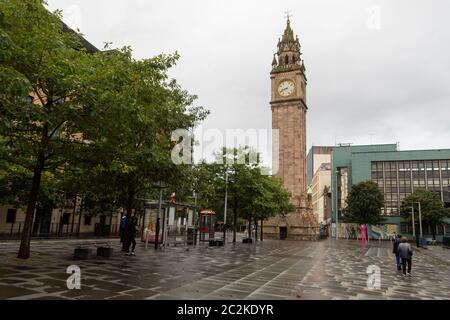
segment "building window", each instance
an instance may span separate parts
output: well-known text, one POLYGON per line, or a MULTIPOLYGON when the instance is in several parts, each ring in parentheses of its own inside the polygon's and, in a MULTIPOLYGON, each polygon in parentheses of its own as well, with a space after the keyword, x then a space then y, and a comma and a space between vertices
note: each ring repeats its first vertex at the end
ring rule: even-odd
POLYGON ((446 207, 450 207, 450 160, 447 159, 443 160, 428 160, 380 161, 371 162, 371 178, 373 182, 377 183, 385 198, 385 206, 384 215, 397 215, 400 209, 401 201, 415 190, 422 188, 434 192, 439 193, 443 200, 446 207))
POLYGON ((406 230, 408 229, 408 224, 404 223, 401 223, 400 226, 400 232, 404 234, 410 233, 406 230))
POLYGON ((88 215, 85 215, 84 218, 84 225, 91 225, 91 222, 92 218, 91 220, 92 217, 88 215))
POLYGON ((16 219, 17 209, 9 209, 7 210, 6 223, 15 223, 16 221, 16 219))

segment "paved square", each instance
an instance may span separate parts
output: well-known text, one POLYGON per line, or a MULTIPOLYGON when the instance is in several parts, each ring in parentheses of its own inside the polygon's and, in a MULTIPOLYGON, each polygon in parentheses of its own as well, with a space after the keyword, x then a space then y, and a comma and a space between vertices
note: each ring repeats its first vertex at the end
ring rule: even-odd
POLYGON ((268 240, 254 244, 228 244, 224 247, 209 247, 202 245, 195 247, 169 247, 157 252, 151 247, 147 249, 140 242, 136 250, 137 256, 129 257, 120 252, 119 240, 53 240, 32 242, 32 257, 25 261, 16 258, 18 242, 0 242, 0 299, 221 299, 419 299, 450 299, 450 266, 447 249, 432 248, 428 250, 414 249, 412 278, 404 278, 396 270, 390 242, 373 241, 364 247, 357 241, 347 240, 325 240, 317 242, 272 241, 268 240), (96 244, 110 242, 115 251, 112 259, 73 260, 73 249, 81 243, 95 250, 96 244), (74 264, 81 268, 81 290, 68 290, 66 283, 68 266, 74 264), (371 265, 379 266, 381 273, 381 289, 367 289, 367 268, 371 265))

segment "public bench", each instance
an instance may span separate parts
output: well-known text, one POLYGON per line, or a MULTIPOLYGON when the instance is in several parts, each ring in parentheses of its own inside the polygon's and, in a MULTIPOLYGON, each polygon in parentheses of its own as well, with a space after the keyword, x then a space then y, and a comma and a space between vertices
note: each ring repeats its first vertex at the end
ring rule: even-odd
POLYGON ((444 236, 443 239, 443 247, 445 248, 449 248, 450 250, 450 236, 444 236))

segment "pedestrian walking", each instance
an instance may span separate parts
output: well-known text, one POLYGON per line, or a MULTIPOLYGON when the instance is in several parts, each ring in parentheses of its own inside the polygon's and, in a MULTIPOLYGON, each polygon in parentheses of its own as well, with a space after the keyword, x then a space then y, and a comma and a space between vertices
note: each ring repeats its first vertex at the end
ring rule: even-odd
POLYGON ((407 241, 407 237, 401 237, 401 242, 398 247, 398 250, 402 263, 403 276, 406 276, 406 266, 407 268, 408 276, 411 276, 412 260, 412 256, 413 254, 411 246, 407 241))
POLYGON ((137 221, 137 217, 133 216, 135 217, 132 217, 130 222, 127 226, 128 236, 127 251, 126 255, 135 255, 136 240, 135 239, 136 235, 138 231, 137 221), (130 250, 130 246, 131 248, 131 253, 130 250))
POLYGON ((400 255, 398 249, 399 246, 401 242, 401 235, 394 234, 393 245, 393 252, 396 258, 396 263, 397 269, 399 272, 402 268, 402 265, 400 255))
POLYGON ((367 228, 365 224, 362 224, 360 228, 361 230, 361 240, 363 244, 364 242, 364 245, 367 241, 367 228))
POLYGON ((120 239, 120 243, 123 243, 124 239, 125 230, 126 226, 126 215, 124 214, 121 219, 120 222, 119 231, 120 239))

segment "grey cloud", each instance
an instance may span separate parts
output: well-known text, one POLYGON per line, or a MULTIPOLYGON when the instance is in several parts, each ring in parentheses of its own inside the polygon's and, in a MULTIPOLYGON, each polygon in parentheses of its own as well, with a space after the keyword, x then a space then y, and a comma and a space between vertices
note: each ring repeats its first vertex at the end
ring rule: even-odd
POLYGON ((450 2, 443 0, 425 1, 413 0, 305 0, 227 1, 219 0, 117 1, 49 0, 49 8, 67 9, 71 4, 81 8, 82 31, 91 42, 101 48, 103 41, 111 41, 118 46, 130 44, 138 58, 149 57, 163 52, 170 53, 178 50, 181 55, 181 63, 170 73, 189 91, 199 96, 199 103, 213 111, 203 125, 212 128, 271 128, 270 95, 270 65, 277 41, 285 27, 284 11, 288 8, 293 12, 292 27, 300 39, 308 76, 308 144, 325 145, 337 142, 370 143, 391 143, 399 141, 402 149, 450 148, 450 95, 448 87, 450 80, 450 19, 446 16, 450 8, 450 2), (380 11, 380 30, 368 28, 369 9, 375 5, 380 11))

